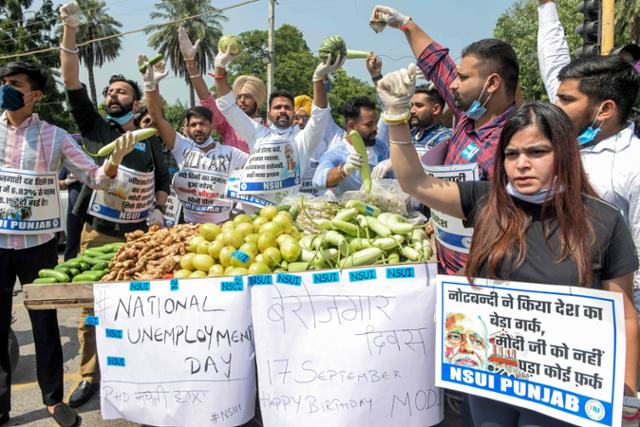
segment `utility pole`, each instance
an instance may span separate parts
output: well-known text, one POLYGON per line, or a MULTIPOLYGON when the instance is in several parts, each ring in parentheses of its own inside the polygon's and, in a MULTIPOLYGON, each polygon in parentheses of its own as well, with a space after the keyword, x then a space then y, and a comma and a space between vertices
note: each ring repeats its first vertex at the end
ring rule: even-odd
POLYGON ((601 55, 609 55, 615 44, 614 36, 615 6, 615 0, 602 0, 602 19, 601 26, 602 24, 601 37, 601 55))
POLYGON ((267 98, 268 100, 273 90, 274 71, 275 61, 274 34, 275 16, 275 0, 269 0, 268 33, 268 61, 267 66, 267 98))

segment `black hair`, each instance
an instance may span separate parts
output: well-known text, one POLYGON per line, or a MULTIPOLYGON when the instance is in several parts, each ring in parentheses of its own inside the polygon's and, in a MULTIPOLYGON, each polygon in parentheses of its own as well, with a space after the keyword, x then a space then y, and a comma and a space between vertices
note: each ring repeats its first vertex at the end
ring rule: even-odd
POLYGON ((640 76, 633 66, 626 60, 620 56, 588 56, 577 58, 561 69, 557 78, 562 82, 568 79, 579 79, 579 91, 585 94, 589 99, 590 103, 598 103, 607 100, 614 100, 619 111, 619 120, 622 124, 630 117, 634 103, 640 90, 640 76))
POLYGON ((474 55, 483 63, 489 65, 489 70, 500 75, 504 83, 507 94, 514 97, 519 76, 519 64, 516 52, 510 44, 498 39, 484 39, 473 43, 464 48, 462 52, 462 57, 470 55, 474 55))
POLYGON ((420 85, 415 88, 415 93, 420 93, 425 94, 431 103, 440 105, 443 110, 445 107, 445 100, 437 90, 433 87, 429 85, 420 85))
POLYGON ((363 108, 376 111, 376 104, 372 100, 365 96, 358 96, 350 98, 346 101, 342 108, 342 114, 346 123, 349 120, 358 120, 360 116, 361 109, 363 108))
POLYGON ((286 90, 276 90, 270 94, 269 99, 268 105, 270 109, 273 100, 278 97, 281 97, 288 98, 291 102, 293 108, 294 102, 294 98, 291 92, 290 92, 286 90))
POLYGON ((191 107, 186 113, 185 117, 187 124, 191 117, 198 116, 203 117, 211 123, 213 120, 213 115, 211 111, 207 108, 200 106, 191 107))
POLYGON ((4 78, 10 76, 18 74, 23 74, 27 75, 28 80, 31 86, 32 90, 37 90, 44 91, 47 86, 48 78, 44 72, 42 66, 34 61, 16 61, 5 64, 0 70, 0 78, 4 78))
POLYGON ((124 82, 131 86, 134 92, 134 100, 138 101, 142 99, 142 93, 138 85, 135 81, 127 79, 121 74, 112 75, 107 86, 103 89, 102 94, 105 98, 107 95, 107 93, 110 86, 112 84, 115 82, 124 82))

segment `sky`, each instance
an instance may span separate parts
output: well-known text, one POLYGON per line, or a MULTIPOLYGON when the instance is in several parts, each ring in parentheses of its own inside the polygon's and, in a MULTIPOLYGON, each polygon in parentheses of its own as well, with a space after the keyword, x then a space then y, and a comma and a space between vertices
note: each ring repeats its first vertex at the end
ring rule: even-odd
MULTIPOLYGON (((275 12, 275 28, 285 23, 299 27, 310 49, 315 52, 324 38, 336 34, 344 38, 349 48, 361 50, 370 50, 381 56, 383 63, 383 73, 405 66, 414 59, 404 36, 400 31, 390 28, 379 34, 374 33, 368 24, 372 9, 377 4, 386 4, 409 16, 438 42, 448 47, 454 59, 458 60, 462 48, 471 42, 491 36, 498 16, 506 11, 515 0, 447 0, 443 1, 427 0, 390 0, 385 3, 380 0, 278 0, 275 12)), ((147 46, 147 35, 142 32, 125 36, 120 57, 95 71, 97 87, 101 89, 112 74, 120 73, 142 82, 136 63, 137 53, 143 53, 152 56, 155 52, 147 46)), ((134 30, 159 21, 151 21, 148 17, 158 0, 105 0, 110 14, 122 24, 122 31, 134 30)), ((223 23, 223 34, 235 34, 254 29, 267 30, 268 0, 261 0, 254 3, 226 11, 227 21, 223 23)), ((182 78, 170 74, 161 84, 162 95, 169 102, 181 101, 186 104, 189 96, 186 84, 182 78)), ((349 60, 344 67, 349 74, 369 82, 369 77, 363 60, 349 60)), ((242 0, 215 0, 212 4, 220 10, 243 2, 242 0)), ((86 68, 81 68, 81 80, 87 83, 86 68)), ((213 85, 213 78, 206 76, 207 84, 213 85)), ((41 2, 35 1, 33 6, 37 8, 41 2)))

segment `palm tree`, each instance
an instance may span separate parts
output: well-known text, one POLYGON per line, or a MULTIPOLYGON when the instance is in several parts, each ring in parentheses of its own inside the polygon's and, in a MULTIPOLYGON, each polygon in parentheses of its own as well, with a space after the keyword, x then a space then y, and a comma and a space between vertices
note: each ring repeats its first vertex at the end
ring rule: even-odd
MULTIPOLYGON (((105 11, 106 5, 104 1, 100 0, 77 0, 83 15, 84 20, 77 30, 77 37, 78 43, 106 36, 111 36, 119 33, 119 29, 123 25, 105 11)), ((119 37, 101 41, 94 42, 79 49, 79 59, 86 67, 88 72, 90 92, 91 98, 94 104, 98 106, 96 88, 94 74, 94 67, 102 67, 104 63, 115 59, 119 56, 119 52, 121 48, 121 41, 119 37)), ((60 35, 62 32, 62 25, 57 29, 60 35)))
POLYGON ((630 42, 640 43, 640 0, 616 0, 616 18, 615 23, 616 45, 623 45, 630 42))
MULTIPOLYGON (((195 18, 186 20, 181 23, 186 29, 193 43, 198 39, 202 39, 197 57, 197 62, 203 74, 207 69, 207 65, 213 63, 217 49, 217 43, 222 34, 222 28, 220 22, 227 19, 220 11, 211 5, 209 0, 163 0, 155 5, 155 11, 150 14, 152 19, 158 19, 164 22, 185 18, 197 14, 204 14, 195 18)), ((190 81, 186 67, 180 51, 177 28, 179 24, 147 29, 147 34, 152 33, 148 40, 149 45, 164 55, 171 70, 177 75, 184 77, 190 91, 190 105, 195 106, 194 91, 190 81)))

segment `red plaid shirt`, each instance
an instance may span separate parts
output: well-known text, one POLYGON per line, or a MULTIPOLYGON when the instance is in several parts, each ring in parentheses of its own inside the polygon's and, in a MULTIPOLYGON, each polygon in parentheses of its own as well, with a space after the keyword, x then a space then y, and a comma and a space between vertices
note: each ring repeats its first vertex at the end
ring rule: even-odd
MULTIPOLYGON (((489 180, 493 173, 494 157, 501 130, 509 116, 516 110, 515 104, 501 115, 477 129, 474 129, 474 121, 467 117, 465 112, 456 107, 454 94, 450 86, 457 76, 457 66, 448 54, 448 49, 443 47, 434 41, 424 49, 418 60, 418 65, 427 79, 431 81, 442 96, 456 119, 456 126, 450 139, 448 151, 443 165, 450 165, 475 163, 479 165, 481 180, 489 180)), ((447 274, 455 274, 466 265, 468 255, 445 248, 437 242, 437 246, 440 262, 440 272, 447 274)))

